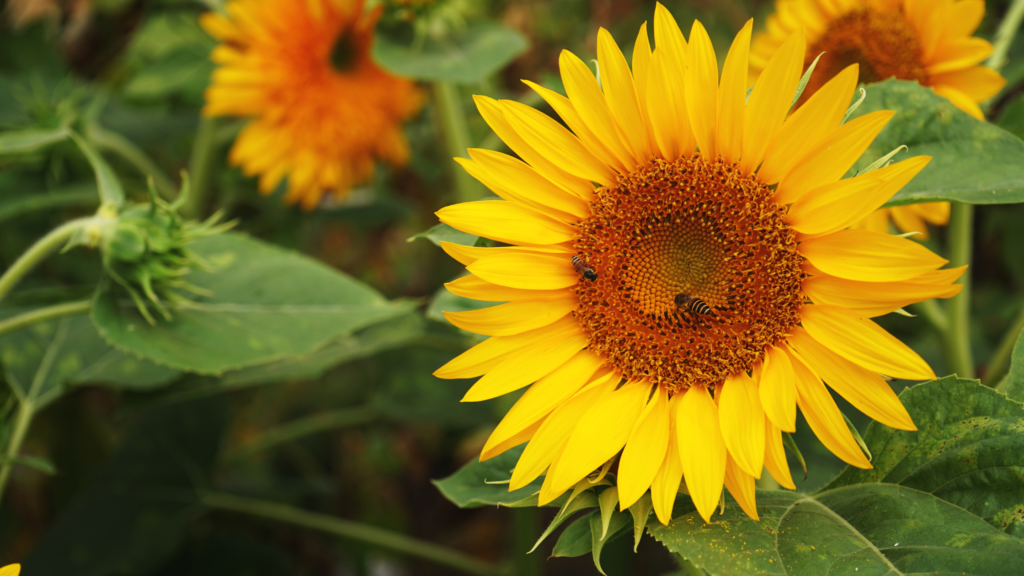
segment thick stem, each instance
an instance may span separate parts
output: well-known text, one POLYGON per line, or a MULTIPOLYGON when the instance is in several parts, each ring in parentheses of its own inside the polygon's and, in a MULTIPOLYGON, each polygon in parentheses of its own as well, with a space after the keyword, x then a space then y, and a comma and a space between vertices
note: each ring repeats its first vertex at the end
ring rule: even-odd
POLYGON ((543 555, 526 553, 534 546, 540 532, 540 508, 527 506, 512 509, 512 547, 511 551, 515 576, 535 576, 543 574, 543 555))
MULTIPOLYGON (((437 82, 433 84, 435 110, 441 122, 441 126, 448 156, 468 158, 467 150, 472 144, 461 103, 457 86, 451 83, 437 82)), ((451 162, 450 166, 453 171, 453 177, 459 203, 479 200, 484 195, 478 182, 462 168, 451 162)))
MULTIPOLYGON (((947 358, 949 370, 963 378, 975 378, 975 371, 971 343, 970 309, 971 295, 971 279, 972 269, 968 268, 960 280, 963 290, 949 301, 948 306, 949 328, 947 332, 948 349, 947 358)), ((956 267, 971 264, 974 205, 952 202, 949 231, 951 266, 956 267)))
POLYGON ((15 287, 17 283, 45 258, 63 246, 78 229, 93 219, 89 217, 70 221, 54 229, 34 244, 14 262, 0 278, 0 302, 15 287))
POLYGON ((1007 60, 1006 56, 1016 34, 1020 27, 1022 19, 1024 19, 1024 0, 1014 0, 1007 12, 995 35, 992 54, 986 63, 988 67, 998 70, 1004 66, 1007 60))
POLYGON ((59 318, 83 314, 89 311, 91 307, 91 300, 79 301, 59 304, 34 310, 0 321, 0 336, 5 334, 36 323, 59 318))
POLYGON ((986 386, 995 387, 1007 373, 1014 347, 1018 339, 1024 330, 1024 308, 1023 306, 1011 327, 1006 331, 1000 344, 992 358, 989 365, 985 376, 982 381, 986 386))
POLYGON ((27 401, 20 403, 15 419, 12 432, 5 451, 5 458, 3 463, 0 467, 0 501, 2 501, 8 480, 13 469, 13 460, 17 457, 34 415, 35 409, 33 403, 27 401))
POLYGON ((372 526, 307 511, 281 504, 227 494, 209 493, 203 496, 202 502, 209 507, 257 516, 325 532, 344 538, 355 540, 404 554, 419 557, 466 573, 487 576, 505 574, 503 570, 499 567, 447 548, 372 526))
POLYGON ((189 174, 191 185, 190 193, 186 203, 182 208, 180 212, 184 217, 192 219, 201 219, 205 214, 205 209, 208 198, 214 155, 218 148, 216 144, 217 122, 216 118, 203 118, 198 126, 189 163, 189 174))

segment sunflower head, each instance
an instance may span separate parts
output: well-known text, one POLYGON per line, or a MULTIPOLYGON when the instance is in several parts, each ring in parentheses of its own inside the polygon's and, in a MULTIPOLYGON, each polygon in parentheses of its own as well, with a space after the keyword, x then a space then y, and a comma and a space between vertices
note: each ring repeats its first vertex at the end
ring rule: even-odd
POLYGON ((751 75, 754 80, 788 36, 798 29, 807 29, 809 49, 806 54, 805 67, 820 55, 816 77, 809 82, 803 97, 809 97, 827 81, 852 64, 859 65, 859 81, 869 83, 894 78, 916 81, 950 100, 958 107, 979 119, 984 118, 978 104, 994 96, 1006 83, 995 70, 978 65, 992 53, 993 46, 984 39, 972 37, 985 12, 984 0, 853 0, 838 2, 827 0, 776 0, 776 13, 768 17, 766 30, 755 36, 751 52, 751 75))
POLYGON ((964 270, 939 270, 947 262, 910 240, 848 227, 883 204, 930 160, 919 156, 853 178, 841 179, 893 115, 883 110, 843 123, 859 74, 855 64, 828 81, 795 112, 789 114, 805 59, 806 40, 800 31, 788 37, 769 62, 747 98, 751 22, 736 36, 720 74, 713 47, 703 26, 695 21, 687 40, 668 11, 659 4, 654 19, 655 48, 651 49, 645 23, 636 39, 631 67, 607 30, 598 32, 599 82, 579 57, 564 51, 559 59, 565 96, 528 82, 569 126, 520 103, 477 97, 482 117, 520 159, 487 150, 470 150, 471 160, 456 160, 504 200, 456 204, 437 212, 443 223, 505 244, 496 248, 441 245, 471 273, 447 285, 453 294, 501 304, 479 310, 445 314, 455 326, 490 337, 436 371, 443 378, 480 377, 463 401, 483 401, 529 386, 489 438, 480 458, 488 459, 516 445, 528 443, 512 474, 510 489, 521 488, 543 474, 540 503, 549 502, 567 490, 614 478, 621 509, 630 506, 650 489, 657 518, 668 523, 677 491, 684 482, 700 514, 708 521, 726 486, 750 517, 757 518, 753 485, 765 467, 782 486, 794 488, 782 447, 782 432, 795 430, 797 406, 821 441, 846 463, 870 468, 825 384, 870 416, 896 428, 915 429, 912 421, 883 376, 928 380, 935 376, 924 360, 869 319, 913 302, 958 293, 953 282, 964 270))
POLYGON ((229 155, 232 163, 241 166, 246 175, 259 177, 260 192, 270 194, 286 176, 288 180, 287 203, 300 202, 305 209, 315 208, 326 193, 342 199, 352 186, 369 180, 377 159, 398 165, 405 164, 409 152, 400 124, 418 111, 422 99, 413 83, 393 76, 378 67, 371 58, 374 26, 381 10, 364 11, 363 0, 231 0, 224 14, 205 14, 200 23, 221 43, 210 56, 219 66, 206 93, 205 116, 239 116, 252 118, 239 135, 229 155))

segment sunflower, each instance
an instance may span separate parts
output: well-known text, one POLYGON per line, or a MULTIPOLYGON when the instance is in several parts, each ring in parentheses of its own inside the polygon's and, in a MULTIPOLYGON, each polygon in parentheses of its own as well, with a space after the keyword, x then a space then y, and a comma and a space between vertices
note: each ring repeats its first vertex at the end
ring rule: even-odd
POLYGON ((916 81, 948 99, 960 109, 979 119, 985 118, 977 103, 986 101, 1000 91, 1006 81, 997 71, 978 65, 991 54, 993 47, 988 41, 972 36, 982 19, 985 9, 984 0, 776 0, 776 13, 768 17, 766 31, 755 35, 750 54, 751 82, 763 71, 772 56, 796 29, 805 29, 810 47, 805 56, 805 68, 821 54, 817 69, 823 72, 808 84, 804 97, 809 97, 828 80, 852 63, 860 64, 859 81, 869 83, 893 77, 916 81))
POLYGON ((902 233, 919 232, 918 238, 924 240, 929 238, 928 224, 939 226, 948 225, 950 210, 949 202, 934 202, 930 203, 922 203, 879 209, 853 225, 853 228, 865 229, 885 233, 889 231, 890 219, 902 233))
POLYGON ((11 564, 0 568, 0 576, 18 576, 20 573, 20 564, 11 564))
POLYGON ((650 488, 657 517, 666 524, 682 481, 703 519, 709 520, 725 485, 749 516, 756 518, 754 483, 765 467, 782 486, 794 488, 783 450, 781 431, 794 431, 798 405, 814 432, 833 453, 856 467, 871 468, 824 383, 871 417, 895 428, 914 430, 912 420, 882 375, 917 380, 935 378, 927 363, 870 319, 919 300, 955 295, 961 287, 951 284, 965 269, 939 270, 947 261, 906 238, 846 228, 884 203, 930 160, 919 156, 852 178, 840 180, 894 113, 881 110, 841 124, 858 80, 856 64, 835 77, 793 114, 788 115, 804 62, 805 39, 798 31, 774 55, 746 100, 750 21, 736 37, 719 78, 715 52, 703 25, 694 22, 688 43, 669 12, 659 4, 654 17, 655 50, 649 46, 646 23, 636 39, 631 69, 609 32, 598 34, 599 82, 581 59, 562 51, 559 70, 569 98, 529 82, 569 127, 522 103, 475 98, 483 118, 520 159, 488 150, 470 150, 471 159, 455 159, 504 200, 461 203, 438 211, 441 222, 508 245, 500 247, 441 246, 472 273, 446 285, 455 295, 502 304, 473 311, 445 314, 452 324, 488 338, 435 371, 440 378, 479 378, 462 401, 483 401, 530 386, 491 434, 481 454, 482 461, 528 441, 512 474, 510 490, 521 488, 545 473, 538 501, 548 503, 595 472, 615 475, 620 507, 625 510, 650 488))
POLYGON ((422 100, 413 82, 390 75, 373 62, 370 55, 374 27, 381 10, 363 11, 363 0, 233 0, 226 6, 226 14, 204 13, 200 24, 222 43, 212 51, 211 60, 220 65, 206 94, 205 116, 240 116, 253 118, 240 133, 230 153, 230 161, 250 176, 259 175, 259 190, 268 195, 288 176, 286 202, 300 202, 306 210, 316 207, 326 192, 343 198, 352 186, 370 179, 376 158, 399 166, 408 160, 408 147, 400 124, 418 111, 422 100))

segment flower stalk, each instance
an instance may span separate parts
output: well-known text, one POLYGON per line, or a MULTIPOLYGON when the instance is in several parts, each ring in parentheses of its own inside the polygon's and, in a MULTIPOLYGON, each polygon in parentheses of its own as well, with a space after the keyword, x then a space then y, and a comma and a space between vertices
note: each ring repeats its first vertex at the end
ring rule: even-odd
POLYGON ((69 221, 54 229, 34 244, 14 262, 10 268, 0 277, 0 302, 15 287, 19 281, 44 259, 67 243, 75 233, 83 229, 87 223, 93 221, 92 216, 69 221))
POLYGON ((55 319, 87 313, 91 307, 91 299, 58 304, 34 310, 0 321, 0 336, 37 323, 55 319))
POLYGON ((190 159, 188 172, 191 178, 191 189, 187 202, 180 210, 181 215, 187 219, 200 219, 205 213, 215 152, 218 148, 216 138, 218 125, 217 118, 205 118, 200 121, 197 131, 190 159))
MULTIPOLYGON (((946 335, 948 363, 948 369, 962 378, 975 378, 975 368, 971 346, 970 306, 971 287, 970 276, 972 271, 969 267, 959 281, 963 286, 962 291, 950 300, 948 306, 948 331, 946 335)), ((957 267, 971 264, 974 208, 971 204, 953 202, 951 206, 951 214, 949 230, 950 240, 950 262, 952 267, 957 267)))
POLYGON ((993 45, 993 51, 986 63, 988 67, 999 70, 1006 64, 1008 51, 1024 17, 1024 0, 1014 0, 995 34, 993 45))
MULTIPOLYGON (((471 139, 460 102, 458 88, 455 84, 443 82, 435 82, 433 87, 435 110, 440 123, 448 155, 452 157, 467 157, 467 149, 472 146, 471 139)), ((458 202, 469 202, 479 200, 482 195, 479 185, 473 177, 464 170, 457 167, 452 162, 453 176, 458 202)))

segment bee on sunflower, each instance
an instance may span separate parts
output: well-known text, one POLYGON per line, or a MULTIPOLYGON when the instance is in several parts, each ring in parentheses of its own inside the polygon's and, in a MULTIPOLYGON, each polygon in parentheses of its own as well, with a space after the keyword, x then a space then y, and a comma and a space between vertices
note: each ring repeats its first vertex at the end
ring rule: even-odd
POLYGON ((233 0, 227 4, 225 14, 207 13, 201 19, 202 26, 221 43, 210 56, 219 66, 206 93, 204 116, 239 116, 252 118, 236 139, 228 158, 248 176, 259 176, 259 191, 268 195, 287 177, 286 203, 300 203, 307 210, 315 208, 326 193, 343 199, 353 186, 370 180, 376 159, 402 166, 410 155, 401 124, 419 110, 423 99, 413 82, 393 76, 376 65, 371 57, 374 27, 382 9, 364 10, 364 0, 233 0))
POLYGON ((851 178, 841 179, 894 114, 880 110, 843 123, 860 75, 856 63, 842 70, 790 115, 805 59, 806 39, 800 30, 789 36, 767 63, 747 99, 747 85, 752 21, 735 38, 720 76, 715 51, 702 24, 694 22, 688 42, 668 10, 659 4, 654 17, 654 50, 644 23, 635 42, 631 68, 608 31, 598 32, 599 82, 581 59, 564 50, 559 67, 568 98, 528 81, 569 127, 523 103, 475 98, 484 120, 519 158, 481 149, 458 162, 504 200, 455 204, 437 212, 442 223, 508 245, 500 247, 441 246, 472 273, 447 285, 458 296, 503 304, 479 310, 445 314, 454 326, 490 337, 435 371, 442 378, 480 378, 462 400, 479 402, 529 387, 489 437, 480 457, 484 461, 520 444, 528 443, 511 476, 511 491, 545 475, 538 502, 547 504, 597 471, 615 473, 620 507, 624 510, 650 490, 658 520, 668 524, 676 492, 683 482, 701 516, 708 521, 726 487, 750 517, 757 518, 753 483, 766 469, 784 487, 795 489, 783 451, 782 431, 794 431, 798 406, 822 443, 851 466, 871 468, 825 384, 872 418, 899 429, 915 430, 913 421, 884 378, 934 379, 932 370, 915 352, 870 320, 919 300, 956 295, 963 268, 941 269, 948 262, 915 242, 850 226, 882 205, 930 161, 919 156, 851 178))
MULTIPOLYGON (((776 51, 796 29, 805 29, 809 46, 805 56, 805 70, 819 56, 815 77, 808 84, 802 98, 807 98, 853 62, 859 64, 859 82, 870 83, 891 78, 913 80, 930 87, 965 112, 979 119, 985 119, 979 104, 996 95, 1007 83, 998 72, 980 64, 992 54, 993 46, 986 40, 972 36, 986 12, 983 0, 776 0, 775 13, 768 17, 765 31, 754 35, 750 58, 750 82, 755 81, 776 51)), ((881 209, 857 224, 858 228, 887 232, 891 221, 902 233, 918 232, 923 240, 928 238, 928 224, 941 226, 948 224, 950 207, 946 201, 881 209)))

